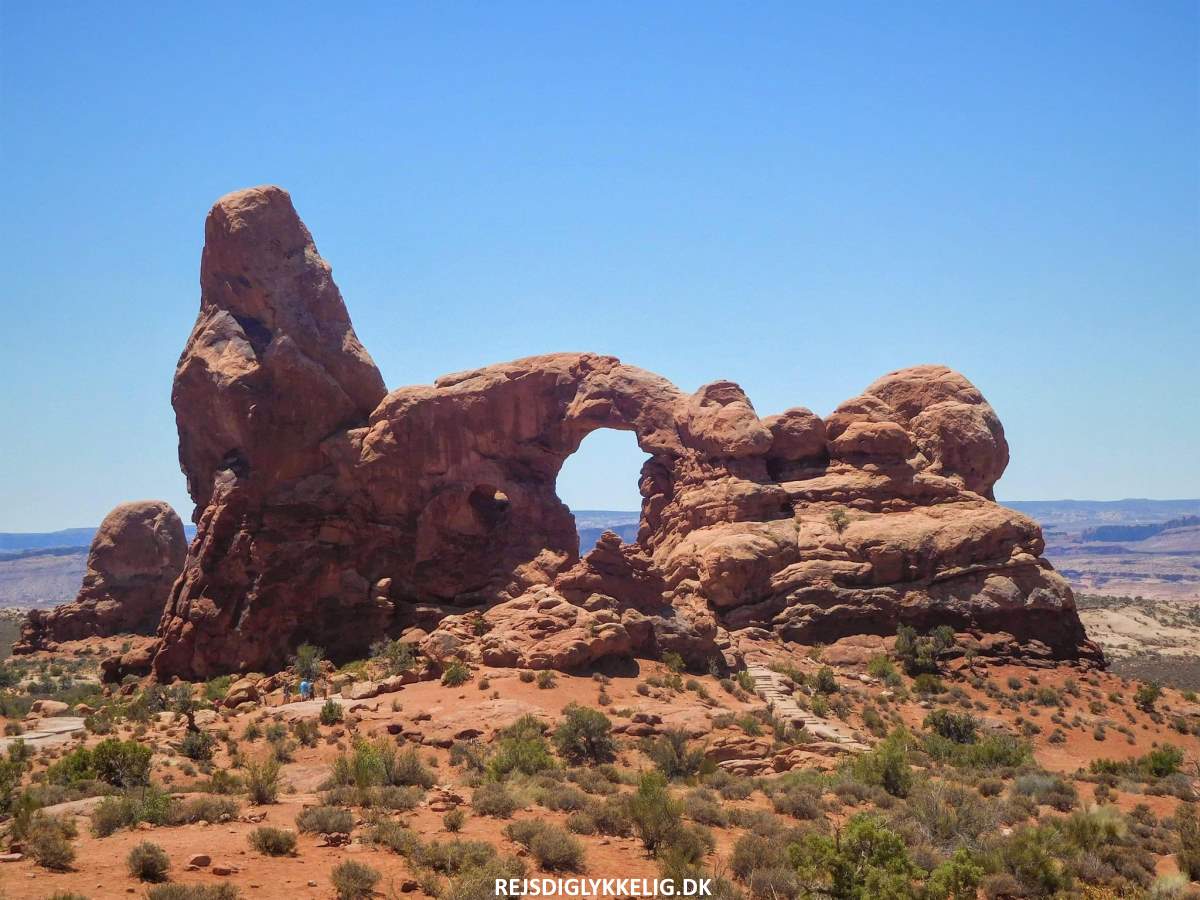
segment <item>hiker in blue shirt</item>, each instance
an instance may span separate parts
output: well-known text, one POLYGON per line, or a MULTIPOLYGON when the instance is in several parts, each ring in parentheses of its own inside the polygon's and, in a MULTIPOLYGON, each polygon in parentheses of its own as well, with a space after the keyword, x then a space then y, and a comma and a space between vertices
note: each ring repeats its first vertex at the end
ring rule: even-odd
POLYGON ((301 700, 308 700, 309 682, 306 680, 302 680, 300 683, 300 694, 301 700))

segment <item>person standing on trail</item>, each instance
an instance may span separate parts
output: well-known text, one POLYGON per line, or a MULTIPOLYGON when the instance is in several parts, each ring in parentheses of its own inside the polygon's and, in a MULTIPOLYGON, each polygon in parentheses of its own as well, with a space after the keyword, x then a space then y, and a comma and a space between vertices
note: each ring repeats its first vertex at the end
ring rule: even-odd
POLYGON ((308 694, 309 682, 306 680, 301 680, 299 687, 300 691, 300 697, 302 701, 308 699, 308 694))
POLYGON ((283 684, 283 704, 285 705, 290 702, 292 690, 290 679, 286 679, 283 684))

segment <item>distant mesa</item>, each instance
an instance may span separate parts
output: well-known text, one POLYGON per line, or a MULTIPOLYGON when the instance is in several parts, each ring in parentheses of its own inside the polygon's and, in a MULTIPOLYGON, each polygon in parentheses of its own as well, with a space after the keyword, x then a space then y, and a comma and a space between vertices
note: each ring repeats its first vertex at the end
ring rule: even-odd
POLYGON ((943 366, 919 366, 887 374, 824 419, 801 407, 761 419, 738 384, 718 380, 689 395, 650 372, 592 352, 551 354, 489 366, 389 392, 354 329, 330 270, 283 189, 261 186, 229 194, 216 203, 206 220, 199 315, 177 366, 172 397, 197 533, 165 607, 152 668, 160 679, 273 669, 303 640, 321 644, 337 660, 361 656, 380 635, 405 636, 435 660, 457 657, 530 668, 572 668, 609 656, 679 653, 694 664, 733 665, 754 641, 828 642, 855 634, 891 635, 902 622, 924 629, 947 623, 982 654, 1102 661, 1080 624, 1070 588, 1045 559, 1039 525, 993 501, 993 486, 1007 465, 1009 449, 997 414, 967 378, 943 366), (554 490, 561 465, 598 427, 631 431, 648 458, 638 481, 643 504, 630 540, 606 531, 581 559, 575 521, 554 490))
POLYGON ((91 541, 83 583, 75 600, 48 611, 36 610, 30 612, 12 652, 18 654, 52 649, 61 642, 125 633, 154 634, 172 586, 183 567, 187 547, 182 522, 173 509, 164 501, 139 501, 119 505, 106 516, 91 541))

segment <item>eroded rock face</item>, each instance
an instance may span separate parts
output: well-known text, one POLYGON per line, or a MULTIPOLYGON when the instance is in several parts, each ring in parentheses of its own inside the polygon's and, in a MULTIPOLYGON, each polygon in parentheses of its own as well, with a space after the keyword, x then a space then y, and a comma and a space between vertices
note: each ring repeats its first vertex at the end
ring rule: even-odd
POLYGON ((160 620, 173 583, 182 570, 187 547, 181 520, 168 503, 161 501, 140 501, 118 505, 104 518, 91 544, 81 589, 75 600, 48 611, 31 610, 13 653, 24 653, 51 649, 60 642, 125 633, 153 634, 160 620))
POLYGON ((388 392, 355 335, 329 271, 283 190, 261 187, 227 196, 214 207, 206 227, 200 316, 177 369, 173 396, 198 533, 161 625, 156 673, 197 678, 227 671, 269 670, 305 639, 344 657, 363 654, 372 641, 416 624, 427 630, 426 653, 538 668, 572 667, 619 654, 678 652, 698 663, 734 651, 730 631, 752 627, 802 642, 827 642, 853 633, 891 634, 901 621, 1006 636, 998 645, 1045 657, 1099 658, 1079 624, 1070 590, 1044 559, 1038 525, 991 500, 1009 455, 1000 421, 977 389, 959 374, 941 366, 920 366, 886 375, 824 420, 803 407, 761 419, 741 388, 715 381, 690 396, 656 375, 597 354, 549 354, 483 368, 388 392), (650 458, 643 468, 641 525, 635 546, 608 535, 580 560, 573 517, 554 492, 564 459, 597 427, 630 430, 650 458))

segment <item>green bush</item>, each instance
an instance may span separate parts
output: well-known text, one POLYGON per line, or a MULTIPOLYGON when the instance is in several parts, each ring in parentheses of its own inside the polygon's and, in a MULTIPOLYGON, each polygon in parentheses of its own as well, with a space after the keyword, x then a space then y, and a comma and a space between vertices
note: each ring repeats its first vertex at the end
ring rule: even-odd
POLYGON ((849 764, 847 768, 852 777, 864 784, 882 787, 889 795, 902 798, 907 796, 912 785, 913 778, 907 755, 910 737, 907 731, 898 728, 872 750, 858 755, 849 764))
POLYGON ((384 663, 389 674, 397 675, 412 669, 416 662, 416 656, 411 644, 396 640, 390 640, 384 639, 373 644, 370 649, 371 657, 384 663))
POLYGON ((297 843, 297 837, 295 833, 287 830, 266 826, 260 826, 252 831, 248 837, 251 847, 262 854, 270 856, 287 856, 294 855, 297 843))
POLYGON ((179 750, 183 756, 198 761, 210 761, 213 757, 216 741, 208 732, 188 730, 181 742, 179 750))
POLYGON ((442 672, 441 682, 444 686, 453 687, 461 686, 471 679, 471 672, 469 668, 463 661, 456 659, 451 659, 442 672))
POLYGON ((644 744, 644 751, 666 778, 671 779, 689 777, 699 773, 705 762, 704 752, 702 748, 689 748, 687 733, 679 729, 673 729, 644 744))
POLYGON ((337 724, 343 721, 344 716, 341 704, 330 698, 325 701, 319 712, 319 721, 321 725, 330 726, 337 724))
POLYGON ((915 896, 911 886, 919 871, 909 858, 903 839, 872 814, 858 814, 848 821, 836 839, 823 834, 809 832, 799 841, 788 846, 789 859, 804 881, 820 886, 820 895, 857 900, 872 898, 906 898, 915 896))
POLYGON ((1195 807, 1191 804, 1182 803, 1177 806, 1174 818, 1175 829, 1179 842, 1179 848, 1176 852, 1175 857, 1180 871, 1192 881, 1200 880, 1200 820, 1197 816, 1195 807))
POLYGON ((959 744, 970 744, 975 742, 978 728, 978 721, 968 713, 956 713, 944 708, 940 708, 929 713, 924 720, 924 727, 947 739, 959 744))
POLYGON ((51 870, 62 871, 69 869, 77 854, 70 840, 75 835, 74 824, 66 820, 50 817, 39 813, 34 818, 27 831, 24 842, 25 849, 38 865, 51 870))
POLYGON ((487 765, 488 772, 493 778, 501 779, 514 772, 531 775, 556 767, 544 736, 545 726, 533 715, 525 715, 518 719, 510 726, 499 733, 496 748, 487 765))
POLYGON ((257 805, 271 804, 277 801, 279 790, 279 783, 281 766, 278 760, 273 755, 256 762, 249 762, 246 767, 245 786, 251 802, 257 805))
POLYGON ((600 711, 571 703, 564 710, 564 717, 554 732, 553 741, 557 750, 564 758, 573 763, 605 763, 615 758, 616 746, 611 734, 612 728, 610 720, 600 711))
POLYGON ((171 816, 173 803, 170 796, 157 787, 149 786, 144 788, 127 790, 121 794, 104 797, 92 811, 91 820, 91 832, 99 837, 105 837, 122 828, 131 828, 142 822, 159 825, 167 824, 171 816))
POLYGON ((151 887, 147 895, 148 900, 238 900, 239 894, 237 888, 229 884, 208 885, 204 884, 165 884, 151 887))
POLYGON ((354 817, 349 810, 339 807, 323 805, 304 809, 296 818, 296 824, 301 832, 327 834, 335 833, 348 834, 352 831, 354 823, 354 817))
POLYGON ((505 826, 505 835, 515 842, 525 846, 542 867, 549 871, 582 871, 584 851, 579 841, 559 826, 540 820, 525 820, 505 826))
POLYGON ((926 884, 926 897, 930 900, 976 900, 978 886, 982 883, 984 871, 964 848, 959 848, 952 856, 935 867, 931 872, 926 884))
POLYGON ((311 719, 301 719, 294 722, 292 728, 292 732, 301 745, 307 747, 313 747, 317 745, 320 735, 317 722, 311 719))
POLYGON ((295 654, 291 657, 290 662, 295 669, 297 676, 302 680, 313 681, 321 674, 321 664, 324 659, 324 649, 309 643, 304 643, 297 647, 295 654))
POLYGON ((641 776, 637 790, 628 801, 628 814, 634 830, 646 849, 652 853, 671 842, 682 826, 680 804, 671 796, 665 776, 657 772, 647 772, 641 776))
POLYGON ((484 782, 475 788, 471 803, 473 810, 482 815, 508 819, 519 806, 518 801, 502 782, 484 782))
POLYGON ((1160 685, 1156 682, 1141 683, 1135 692, 1134 701, 1136 706, 1143 711, 1149 713, 1154 711, 1157 700, 1161 697, 1162 691, 1160 685))
POLYGON ((827 695, 835 693, 839 690, 833 670, 828 666, 822 666, 815 676, 814 683, 814 688, 818 693, 827 695))
POLYGON ((436 872, 448 875, 455 875, 467 870, 483 865, 495 857, 496 853, 495 849, 491 844, 480 841, 469 841, 456 839, 444 843, 435 841, 425 846, 416 848, 414 858, 417 865, 426 867, 436 872))
POLYGON ((239 805, 237 801, 228 797, 200 795, 181 802, 171 801, 168 808, 167 823, 174 825, 204 822, 215 823, 229 821, 239 814, 239 805))
POLYGON ((557 679, 555 673, 550 670, 543 670, 537 673, 536 682, 537 687, 544 690, 553 688, 556 684, 557 679))
POLYGON ((455 808, 446 812, 443 817, 443 824, 447 831, 454 833, 459 832, 465 822, 466 814, 464 810, 460 808, 455 808))
POLYGON ((1072 879, 1070 871, 1063 861, 1069 854, 1069 849, 1059 829, 1050 825, 1021 827, 998 847, 998 857, 1001 864, 1027 892, 1035 896, 1048 896, 1070 888, 1072 879))
POLYGON ((380 881, 380 873, 369 866, 353 860, 347 860, 334 867, 331 873, 331 880, 339 900, 362 900, 372 896, 375 886, 380 881))
POLYGON ((132 848, 127 857, 127 866, 131 875, 144 882, 161 882, 166 880, 170 865, 169 856, 161 846, 147 841, 143 841, 132 848))
POLYGON ((151 748, 132 740, 124 742, 114 738, 108 738, 97 744, 92 751, 92 764, 97 777, 109 784, 120 787, 134 787, 148 784, 152 753, 151 748))
POLYGON ((375 824, 369 836, 370 842, 388 847, 391 851, 399 854, 407 858, 416 858, 422 849, 421 841, 413 831, 394 820, 388 819, 380 819, 375 824))
POLYGON ((46 774, 47 780, 55 784, 70 784, 97 778, 92 751, 87 748, 81 746, 69 752, 48 768, 46 774))

